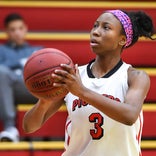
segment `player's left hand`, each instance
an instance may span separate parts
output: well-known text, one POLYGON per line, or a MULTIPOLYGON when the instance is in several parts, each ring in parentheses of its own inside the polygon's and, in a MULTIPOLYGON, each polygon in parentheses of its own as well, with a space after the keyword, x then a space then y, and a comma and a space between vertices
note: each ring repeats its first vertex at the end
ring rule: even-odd
POLYGON ((83 84, 82 83, 79 73, 78 66, 76 63, 75 68, 75 69, 71 67, 70 66, 65 64, 62 64, 60 65, 62 69, 58 70, 59 69, 55 70, 54 74, 52 74, 52 78, 53 77, 55 81, 53 85, 55 87, 65 87, 68 91, 77 96, 81 95, 82 93, 83 95, 83 89, 85 88, 83 84))

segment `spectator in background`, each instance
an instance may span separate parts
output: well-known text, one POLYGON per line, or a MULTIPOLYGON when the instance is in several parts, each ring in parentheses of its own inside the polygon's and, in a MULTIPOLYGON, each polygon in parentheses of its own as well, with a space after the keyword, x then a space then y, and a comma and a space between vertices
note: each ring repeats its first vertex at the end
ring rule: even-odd
POLYGON ((34 97, 29 94, 24 85, 22 74, 23 67, 27 59, 33 52, 42 48, 43 47, 37 47, 29 45, 25 40, 25 39, 27 32, 27 26, 23 18, 19 14, 13 13, 14 14, 10 14, 5 18, 4 22, 6 33, 8 38, 7 42, 3 45, 0 45, 0 120, 2 121, 4 129, 0 134, 0 141, 10 141, 15 142, 19 141, 19 133, 16 127, 15 118, 16 120, 16 104, 21 103, 32 103, 36 101, 34 97))

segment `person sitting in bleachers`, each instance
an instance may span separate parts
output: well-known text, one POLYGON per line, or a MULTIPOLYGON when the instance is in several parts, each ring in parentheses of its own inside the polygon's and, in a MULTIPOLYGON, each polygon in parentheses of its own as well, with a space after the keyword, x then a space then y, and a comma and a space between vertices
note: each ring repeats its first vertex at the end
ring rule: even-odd
POLYGON ((42 48, 40 45, 40 47, 34 46, 29 45, 25 40, 25 39, 27 32, 27 26, 22 16, 16 13, 12 13, 7 16, 4 21, 5 28, 8 39, 6 43, 2 45, 0 45, 0 110, 0 120, 2 121, 4 129, 0 134, 0 141, 10 141, 15 142, 19 141, 19 133, 16 127, 16 104, 23 103, 34 103, 36 100, 26 89, 23 81, 22 72, 25 63, 27 59, 33 52, 42 48))

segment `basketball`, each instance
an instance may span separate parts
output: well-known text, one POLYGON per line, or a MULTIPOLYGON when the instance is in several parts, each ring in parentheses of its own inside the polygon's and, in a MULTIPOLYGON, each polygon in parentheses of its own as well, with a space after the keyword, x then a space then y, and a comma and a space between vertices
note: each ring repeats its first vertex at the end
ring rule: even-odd
POLYGON ((66 64, 72 66, 70 67, 74 67, 74 65, 71 59, 68 55, 61 51, 57 49, 51 48, 44 48, 46 49, 42 49, 35 52, 29 57, 24 67, 23 75, 25 84, 26 87, 31 94, 38 98, 52 99, 54 100, 63 98, 68 92, 66 89, 58 87, 53 87, 53 84, 54 80, 51 75, 57 69, 61 69, 60 64, 66 64))

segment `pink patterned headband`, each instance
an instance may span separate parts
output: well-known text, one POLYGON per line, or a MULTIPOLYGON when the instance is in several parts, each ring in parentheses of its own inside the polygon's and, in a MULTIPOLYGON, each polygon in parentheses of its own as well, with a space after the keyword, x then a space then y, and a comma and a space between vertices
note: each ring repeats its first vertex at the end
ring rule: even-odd
POLYGON ((119 20, 123 27, 126 35, 127 40, 125 46, 126 47, 127 47, 132 43, 133 37, 133 30, 131 21, 128 15, 120 10, 109 10, 105 12, 111 13, 119 20))

